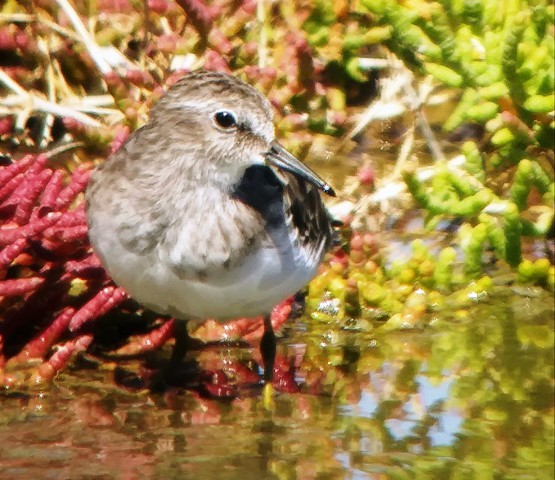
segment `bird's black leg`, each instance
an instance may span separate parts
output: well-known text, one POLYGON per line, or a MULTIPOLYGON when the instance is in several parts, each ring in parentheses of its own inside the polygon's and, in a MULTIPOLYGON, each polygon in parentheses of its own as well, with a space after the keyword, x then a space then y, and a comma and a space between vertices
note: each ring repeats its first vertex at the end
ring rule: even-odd
POLYGON ((264 333, 261 339, 260 348, 262 358, 264 365, 264 401, 266 405, 270 405, 273 392, 272 382, 273 378, 274 366, 276 354, 276 339, 271 322, 270 316, 266 316, 264 319, 264 333))
POLYGON ((189 340, 189 336, 186 322, 176 319, 174 322, 174 333, 175 343, 169 360, 153 381, 150 388, 153 391, 159 392, 165 390, 166 386, 171 385, 171 377, 179 368, 185 357, 189 340))
POLYGON ((176 319, 174 325, 174 334, 175 342, 170 359, 169 364, 171 369, 175 369, 176 367, 180 365, 185 357, 189 340, 189 335, 186 321, 181 321, 176 319))

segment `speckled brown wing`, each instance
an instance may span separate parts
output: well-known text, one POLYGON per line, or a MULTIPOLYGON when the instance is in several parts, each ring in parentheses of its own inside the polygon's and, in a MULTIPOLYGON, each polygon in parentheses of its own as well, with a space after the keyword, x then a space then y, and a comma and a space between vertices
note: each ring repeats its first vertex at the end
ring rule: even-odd
POLYGON ((329 213, 325 207, 318 189, 309 183, 293 174, 271 166, 253 165, 247 169, 242 179, 235 187, 231 195, 234 200, 238 200, 260 213, 265 223, 265 227, 268 232, 285 227, 289 232, 290 238, 309 254, 318 263, 325 253, 334 245, 339 244, 339 238, 329 213))
POLYGON ((324 204, 319 189, 290 173, 281 171, 277 173, 284 183, 284 208, 287 222, 297 233, 297 239, 302 246, 310 250, 315 254, 323 256, 331 247, 339 244, 339 236, 333 225, 333 221, 324 204))

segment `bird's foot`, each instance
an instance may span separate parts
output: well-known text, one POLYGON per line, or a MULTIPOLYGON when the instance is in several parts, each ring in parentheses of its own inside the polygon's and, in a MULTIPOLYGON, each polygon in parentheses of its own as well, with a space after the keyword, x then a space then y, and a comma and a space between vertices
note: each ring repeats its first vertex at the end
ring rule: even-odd
POLYGON ((265 383, 264 385, 262 394, 263 406, 266 411, 273 411, 275 406, 274 399, 274 393, 275 391, 273 385, 270 383, 265 383))

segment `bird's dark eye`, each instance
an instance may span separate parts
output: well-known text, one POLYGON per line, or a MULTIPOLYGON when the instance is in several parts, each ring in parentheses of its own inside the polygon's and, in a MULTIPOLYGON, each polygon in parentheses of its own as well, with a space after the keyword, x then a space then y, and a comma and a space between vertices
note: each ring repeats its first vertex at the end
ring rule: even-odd
POLYGON ((227 129, 231 128, 237 125, 237 121, 235 115, 231 112, 227 110, 219 110, 214 115, 214 119, 217 125, 222 128, 227 129))

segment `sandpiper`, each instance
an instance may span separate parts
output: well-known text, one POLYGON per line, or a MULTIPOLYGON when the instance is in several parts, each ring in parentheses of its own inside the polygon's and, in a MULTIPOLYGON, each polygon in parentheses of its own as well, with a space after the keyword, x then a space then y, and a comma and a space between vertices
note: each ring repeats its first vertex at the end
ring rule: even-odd
POLYGON ((152 109, 148 123, 131 134, 121 148, 95 169, 86 193, 90 241, 115 282, 146 308, 185 321, 210 319, 223 320, 264 315, 265 331, 261 341, 265 386, 271 388, 276 345, 269 315, 275 305, 304 287, 314 275, 326 252, 334 242, 336 234, 319 192, 335 195, 333 189, 311 170, 283 148, 275 139, 272 109, 268 100, 254 88, 233 76, 217 72, 199 71, 188 74, 171 87, 152 109))

